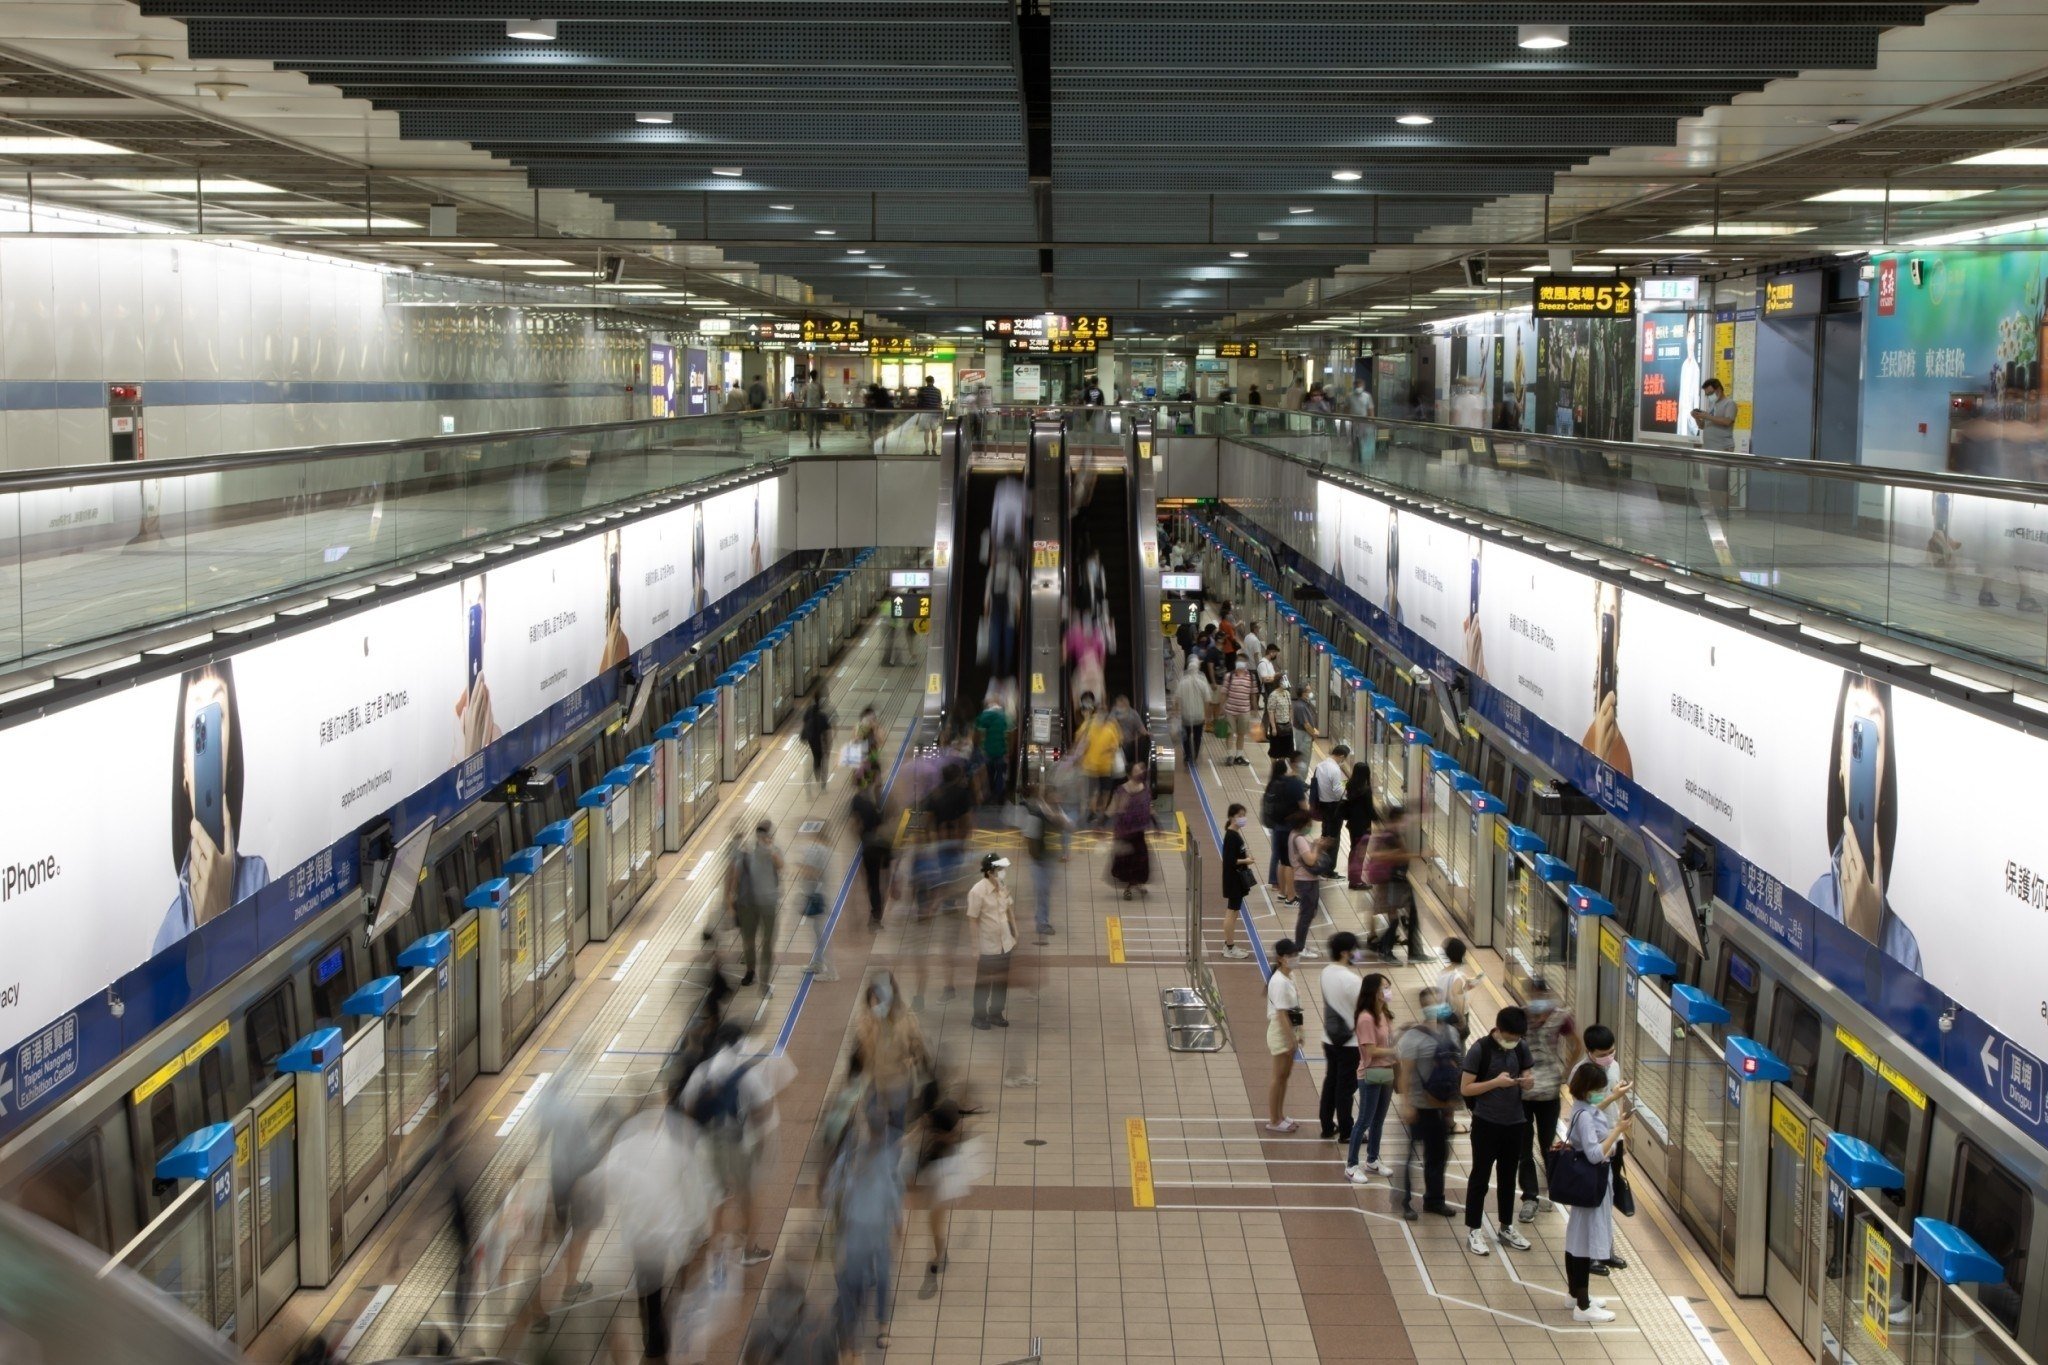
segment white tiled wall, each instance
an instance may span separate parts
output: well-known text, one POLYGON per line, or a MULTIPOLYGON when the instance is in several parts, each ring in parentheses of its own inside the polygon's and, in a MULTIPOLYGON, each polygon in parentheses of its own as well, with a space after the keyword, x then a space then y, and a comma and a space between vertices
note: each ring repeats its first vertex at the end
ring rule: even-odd
POLYGON ((645 393, 626 394, 644 364, 646 336, 634 331, 598 332, 587 317, 506 310, 402 308, 385 303, 385 277, 374 271, 222 245, 113 238, 0 241, 0 381, 13 381, 0 417, 0 468, 99 463, 107 459, 106 421, 96 396, 107 382, 143 383, 147 455, 156 458, 439 434, 442 416, 453 416, 461 433, 622 420, 646 415, 645 393), (390 382, 607 386, 603 394, 542 393, 500 398, 213 403, 164 401, 179 384, 251 381, 390 382), (22 380, 95 385, 94 407, 20 407, 22 380))

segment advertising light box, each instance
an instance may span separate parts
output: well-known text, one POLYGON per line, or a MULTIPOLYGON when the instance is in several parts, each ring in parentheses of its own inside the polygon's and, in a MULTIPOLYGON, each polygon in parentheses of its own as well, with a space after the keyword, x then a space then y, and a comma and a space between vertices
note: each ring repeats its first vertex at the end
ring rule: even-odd
MULTIPOLYGON (((611 528, 243 650, 173 676, 155 678, 0 730, 0 762, 21 773, 119 772, 122 780, 94 784, 89 813, 75 801, 19 801, 11 816, 11 871, 0 875, 0 959, 24 965, 17 994, 0 1004, 0 1054, 258 893, 285 892, 289 929, 338 900, 354 883, 353 859, 334 854, 338 842, 436 784, 452 780, 454 800, 473 800, 487 785, 481 754, 782 558, 779 509, 789 480, 777 477, 611 528)), ((252 932, 236 940, 237 968, 257 945, 252 932)))
POLYGON ((1583 761, 1552 750, 1559 740, 1595 761, 1575 775, 1613 813, 1636 819, 1642 792, 1740 857, 1731 902, 1802 957, 1858 962, 1846 943, 1879 953, 1854 972, 1907 971, 1957 999, 2034 1057, 2048 1057, 2037 973, 2014 967, 2048 959, 2048 870, 2033 775, 2048 768, 2048 742, 1945 702, 1848 668, 1649 592, 1621 588, 1552 557, 1507 546, 1318 479, 1311 516, 1296 517, 1270 494, 1245 499, 1287 532, 1335 583, 1484 682, 1499 698, 1480 703, 1486 715, 1557 764, 1583 761), (1996 756, 1972 775, 1972 799, 1956 801, 1952 773, 1958 755, 1996 756), (1973 933, 1940 933, 1940 926, 1958 912, 1969 915, 1973 933))

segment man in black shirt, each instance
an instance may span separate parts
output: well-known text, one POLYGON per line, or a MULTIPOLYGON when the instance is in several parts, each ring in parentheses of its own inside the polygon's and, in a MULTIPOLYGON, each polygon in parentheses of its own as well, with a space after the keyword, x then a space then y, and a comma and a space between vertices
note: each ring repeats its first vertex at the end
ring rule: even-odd
POLYGON ((1528 1028, 1525 1010, 1510 1005, 1498 1012, 1494 1029, 1474 1041, 1463 1062, 1460 1091, 1471 1107, 1472 1170, 1468 1179, 1465 1215, 1469 1248, 1476 1256, 1491 1254, 1483 1229, 1483 1210, 1490 1177, 1496 1187, 1498 1238, 1503 1245, 1519 1251, 1530 1250, 1531 1243, 1513 1226, 1516 1164, 1528 1140, 1524 1098, 1533 1088, 1533 1060, 1523 1040, 1528 1028))

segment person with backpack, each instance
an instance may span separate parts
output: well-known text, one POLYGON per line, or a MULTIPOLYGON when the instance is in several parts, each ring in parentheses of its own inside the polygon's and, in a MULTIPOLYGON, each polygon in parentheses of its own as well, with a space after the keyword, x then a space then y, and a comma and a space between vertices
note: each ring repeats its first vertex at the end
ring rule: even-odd
POLYGON ((1326 1068, 1319 1095, 1320 1134, 1325 1140, 1350 1141, 1354 1127, 1353 1105, 1356 1098, 1359 1055, 1354 1021, 1359 1009, 1361 979, 1353 961, 1359 945, 1354 933, 1339 930, 1327 939, 1328 963, 1320 974, 1319 985, 1322 1001, 1323 1052, 1326 1068))
POLYGON ((1287 847, 1291 821, 1296 813, 1305 810, 1307 786, 1295 773, 1293 765, 1284 759, 1273 762, 1261 800, 1261 822, 1268 836, 1270 853, 1267 880, 1281 904, 1294 903, 1292 872, 1287 847))
POLYGON ((754 1185, 762 1147, 775 1127, 776 1070, 790 1068, 786 1060, 769 1057, 744 1057, 739 1050, 747 1031, 739 1021, 727 1020, 714 1033, 706 1059, 691 1075, 681 1094, 681 1109, 699 1128, 723 1197, 720 1209, 714 1212, 714 1222, 722 1221, 725 1207, 736 1210, 742 1242, 741 1264, 751 1266, 770 1260, 773 1252, 757 1242, 754 1185))
POLYGON ((1433 988, 1424 988, 1419 995, 1420 1020, 1402 1033, 1395 1046, 1397 1112, 1410 1139, 1399 1170, 1399 1212, 1408 1222, 1419 1219, 1412 1200, 1412 1169, 1419 1158, 1423 1168, 1423 1212, 1450 1218, 1459 1212, 1444 1200, 1449 1150, 1449 1113, 1456 1100, 1462 1072, 1458 1039, 1449 1022, 1448 1007, 1433 988))
POLYGON ((1494 1028, 1473 1043, 1465 1055, 1460 1093, 1471 1106, 1471 1170, 1467 1184, 1465 1215, 1469 1248, 1475 1256, 1491 1254, 1483 1229, 1484 1202, 1490 1183, 1496 1190, 1498 1241, 1517 1251, 1530 1250, 1531 1242, 1514 1227, 1515 1174, 1519 1157, 1528 1140, 1528 1117, 1523 1102, 1534 1086, 1533 1059, 1523 1040, 1529 1025, 1523 1008, 1509 1005, 1498 1012, 1494 1028))
POLYGON ((831 731, 831 717, 826 705, 825 688, 821 682, 806 706, 800 726, 801 737, 810 751, 812 763, 812 783, 821 790, 826 786, 827 776, 826 759, 831 731))
POLYGON ((773 843, 771 822, 762 819, 755 827, 755 839, 750 843, 742 838, 736 841, 728 879, 735 918, 741 935, 745 969, 740 985, 744 988, 762 978, 764 998, 771 991, 766 979, 771 978, 783 860, 773 843))

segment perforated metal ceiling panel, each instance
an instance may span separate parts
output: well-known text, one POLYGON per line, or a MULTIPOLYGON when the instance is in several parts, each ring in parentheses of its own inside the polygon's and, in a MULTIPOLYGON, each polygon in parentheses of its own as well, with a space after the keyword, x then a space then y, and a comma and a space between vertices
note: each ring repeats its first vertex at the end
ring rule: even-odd
MULTIPOLYGON (((988 0, 551 0, 541 8, 560 23, 555 42, 510 40, 498 0, 354 0, 345 17, 313 0, 144 0, 144 12, 186 20, 195 61, 265 59, 397 113, 405 138, 469 144, 502 159, 543 190, 579 190, 770 275, 794 275, 849 306, 925 309, 1058 306, 1220 311, 1319 297, 1343 272, 1372 267, 1374 251, 1453 231, 1539 236, 1553 194, 1559 219, 1590 240, 1624 240, 1702 212, 1756 216, 1785 196, 1723 201, 1674 185, 1635 221, 1604 209, 1635 196, 1560 186, 1617 149, 1673 146, 1695 117, 1799 72, 1870 69, 1885 29, 1920 24, 1937 5, 1872 1, 1514 0, 1032 0, 988 0), (1545 53, 1517 46, 1519 23, 1570 24, 1570 45, 1545 53), (1402 113, 1428 114, 1427 127, 1398 125, 1402 113)), ((1803 183, 1871 174, 1873 160, 1850 150, 1791 169, 1803 183)), ((1940 147, 1873 146, 1879 156, 1931 159, 1973 138, 1929 135, 1940 147)), ((2042 108, 2039 92, 2016 91, 1988 109, 2042 108)), ((1867 210, 1840 206, 1843 230, 1867 210)))

